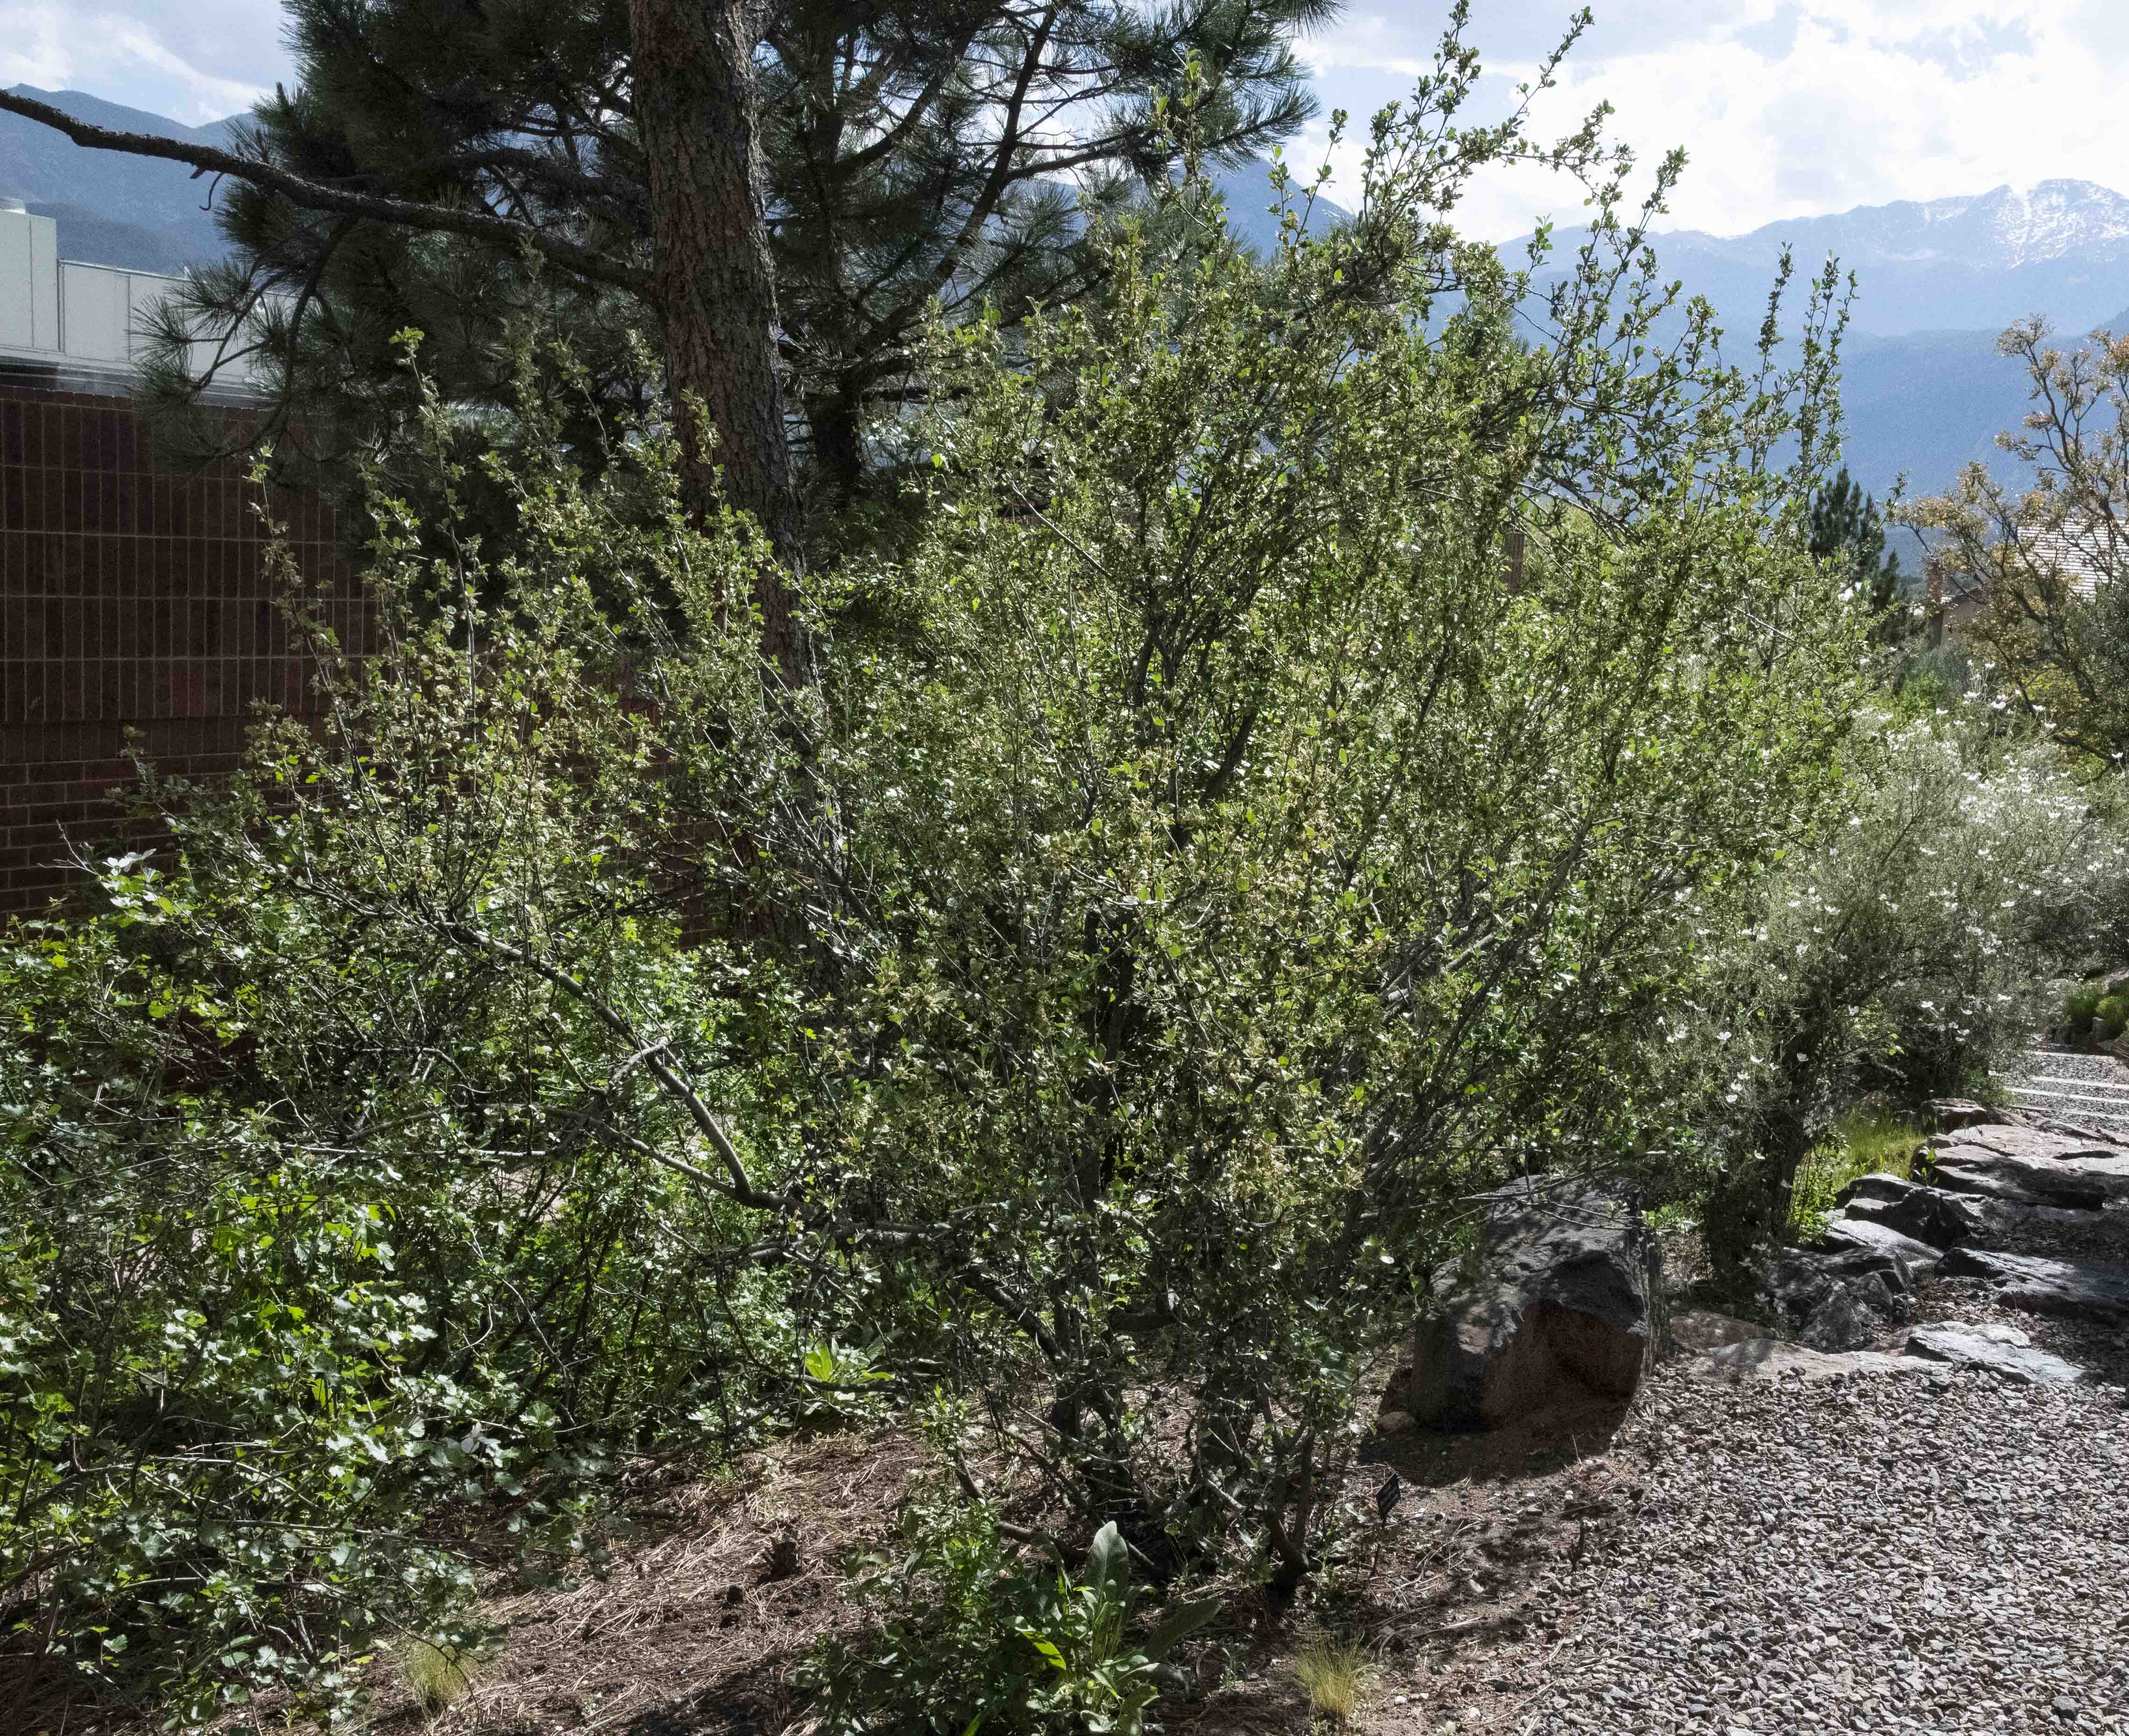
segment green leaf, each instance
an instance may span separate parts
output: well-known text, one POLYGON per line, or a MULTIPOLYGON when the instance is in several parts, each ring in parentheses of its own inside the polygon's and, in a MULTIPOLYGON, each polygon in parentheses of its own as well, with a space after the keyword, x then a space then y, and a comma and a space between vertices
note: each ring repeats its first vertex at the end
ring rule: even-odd
POLYGON ((1217 1616, 1222 1608, 1219 1600, 1208 1599, 1183 1604, 1169 1613, 1149 1634, 1142 1646, 1146 1657, 1155 1662, 1163 1660, 1174 1647, 1217 1616))
POLYGON ((1030 1629, 1023 1628, 1019 1630, 1041 1655, 1055 1667, 1064 1672, 1068 1667, 1065 1660, 1059 1648, 1047 1639, 1030 1629))
POLYGON ((1100 1593, 1105 1600, 1122 1602, 1130 1587, 1130 1572, 1127 1548, 1113 1521, 1105 1524, 1096 1534, 1088 1551, 1084 1577, 1085 1582, 1100 1593))

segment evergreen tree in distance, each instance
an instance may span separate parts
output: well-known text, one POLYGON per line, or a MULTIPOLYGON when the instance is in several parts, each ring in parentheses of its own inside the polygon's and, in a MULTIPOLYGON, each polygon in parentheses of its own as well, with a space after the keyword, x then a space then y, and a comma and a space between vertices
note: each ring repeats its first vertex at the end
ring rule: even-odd
MULTIPOLYGON (((1887 551, 1884 526, 1874 502, 1843 467, 1813 500, 1809 542, 1811 554, 1818 559, 1842 559, 1850 567, 1859 591, 1874 613, 1883 615, 1898 601, 1901 581, 1898 554, 1887 551)), ((1888 618, 1884 631, 1897 635, 1898 621, 1888 618)))

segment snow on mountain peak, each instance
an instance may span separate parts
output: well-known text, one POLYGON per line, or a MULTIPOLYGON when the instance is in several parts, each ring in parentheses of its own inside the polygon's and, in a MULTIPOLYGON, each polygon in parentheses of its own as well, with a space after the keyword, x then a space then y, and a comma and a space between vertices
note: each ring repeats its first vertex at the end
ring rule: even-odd
POLYGON ((2089 181, 2060 178, 2043 181, 2022 193, 2006 188, 1988 197, 1998 202, 1995 231, 2012 265, 2037 263, 2095 249, 2112 251, 2108 245, 2129 240, 2129 199, 2089 181))

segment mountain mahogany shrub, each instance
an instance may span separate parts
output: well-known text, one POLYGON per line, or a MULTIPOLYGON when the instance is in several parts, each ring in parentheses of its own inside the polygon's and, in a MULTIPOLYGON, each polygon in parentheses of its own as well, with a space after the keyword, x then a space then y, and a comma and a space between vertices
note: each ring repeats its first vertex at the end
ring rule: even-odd
POLYGON ((1866 624, 1804 540, 1828 359, 1815 325, 1798 376, 1725 369, 1702 310, 1674 351, 1650 355, 1653 265, 1610 216, 1553 299, 1551 342, 1519 338, 1530 284, 1440 223, 1465 170, 1416 120, 1379 127, 1355 231, 1252 265, 1212 222, 1188 268, 1156 271, 1122 237, 1108 302, 1034 324, 1010 356, 988 327, 936 340, 935 483, 907 552, 815 582, 816 680, 794 692, 764 673, 750 606, 764 552, 743 525, 684 521, 659 429, 622 430, 596 483, 570 468, 553 389, 526 387, 512 459, 469 476, 434 397, 422 426, 435 515, 379 501, 371 573, 385 632, 361 665, 326 657, 326 728, 269 727, 231 790, 178 800, 175 867, 113 866, 102 916, 17 944, 4 1070, 7 1406, 0 1589, 13 1619, 117 1686, 195 1710, 279 1682, 331 1704, 378 1628, 402 1624, 456 1648, 474 1575, 529 1539, 532 1565, 582 1547, 582 1512, 617 1455, 712 1447, 870 1393, 934 1393, 1050 1490, 1067 1531, 1117 1530, 1157 1570, 1237 1559, 1289 1586, 1309 1567, 1326 1463, 1355 1436, 1355 1386, 1476 1188, 1530 1166, 1636 1164, 1664 1115, 1657 1018, 1703 971, 1709 912, 1741 912, 1835 782, 1866 624), (516 503, 512 558, 490 561, 464 527, 476 479, 516 503), (1529 539, 1520 588, 1505 583, 1508 530, 1529 539))
POLYGON ((1705 359, 1627 418, 1632 364, 1587 342, 1565 354, 1516 340, 1514 281, 1466 268, 1462 306, 1431 330, 1416 316, 1420 278, 1379 301, 1344 296, 1340 247, 1289 245, 1266 277, 1214 243, 1191 270, 1149 273, 1124 251, 1106 303, 1032 323, 1014 369, 986 331, 941 340, 931 366, 955 383, 955 413, 931 425, 938 484, 916 549, 841 583, 905 629, 837 658, 818 773, 836 798, 836 853, 812 872, 841 972, 807 1145, 814 1185, 865 1205, 855 1237, 938 1309, 953 1376, 982 1393, 979 1424, 1052 1486, 1081 1525, 1112 1519, 1156 1562, 1251 1553, 1275 1581, 1306 1572, 1322 1462, 1351 1436, 1356 1382, 1471 1191, 1526 1165, 1634 1163, 1660 1111, 1646 1056, 1658 1013, 1700 968, 1692 913, 1746 896, 1831 785, 1861 655, 1860 611, 1805 551, 1798 477, 1768 470, 1763 444, 1793 424, 1778 399, 1705 359), (1503 535, 1513 525, 1531 538, 1522 590, 1507 590, 1503 535))
POLYGON ((1931 559, 1950 595, 1977 594, 1980 603, 1966 633, 1991 660, 1988 672, 2026 716, 2069 749, 2118 770, 2129 754, 2129 589, 2122 582, 2129 566, 2122 527, 2129 511, 2129 335, 2098 331, 2074 349, 2058 347, 2037 316, 2006 329, 1998 348, 2026 364, 2033 409, 1997 443, 2027 471, 2029 487, 2007 487, 1979 464, 1968 465, 1946 494, 1909 502, 1900 516, 1931 542, 1931 559))
POLYGON ((1961 704, 1940 714, 1858 731, 1846 798, 1827 806, 1812 836, 1769 876, 1760 919, 1722 949, 1707 984, 1665 1021, 1684 1074, 1678 1093, 1685 1119, 1719 1161, 1707 1220, 1715 1250, 1734 1266, 1786 1221, 1797 1163, 1857 1096, 1877 1090, 1912 1106, 1934 1095, 1966 1092, 2046 1018, 2048 986, 2118 935, 2129 892, 2129 847, 2111 791, 2079 776, 2046 741, 2006 741, 1961 704))

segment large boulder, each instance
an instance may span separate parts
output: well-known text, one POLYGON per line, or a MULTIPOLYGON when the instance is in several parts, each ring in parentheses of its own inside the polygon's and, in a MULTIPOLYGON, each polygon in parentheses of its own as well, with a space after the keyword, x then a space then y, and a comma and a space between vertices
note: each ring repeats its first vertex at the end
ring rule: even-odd
POLYGON ((1472 1273, 1446 1272, 1437 1281, 1436 1305, 1417 1323, 1382 1402, 1384 1418, 1443 1429, 1493 1428, 1565 1404, 1631 1398, 1660 1343, 1660 1253, 1632 1200, 1614 1188, 1574 1178, 1526 1177, 1484 1198, 1472 1273))
POLYGON ((1915 1183, 1889 1174, 1872 1172, 1850 1182, 1836 1196, 1842 1220, 1873 1222, 1936 1248, 1945 1248, 1968 1239, 1984 1226, 1982 1216, 1972 1200, 1948 1191, 1915 1183))

